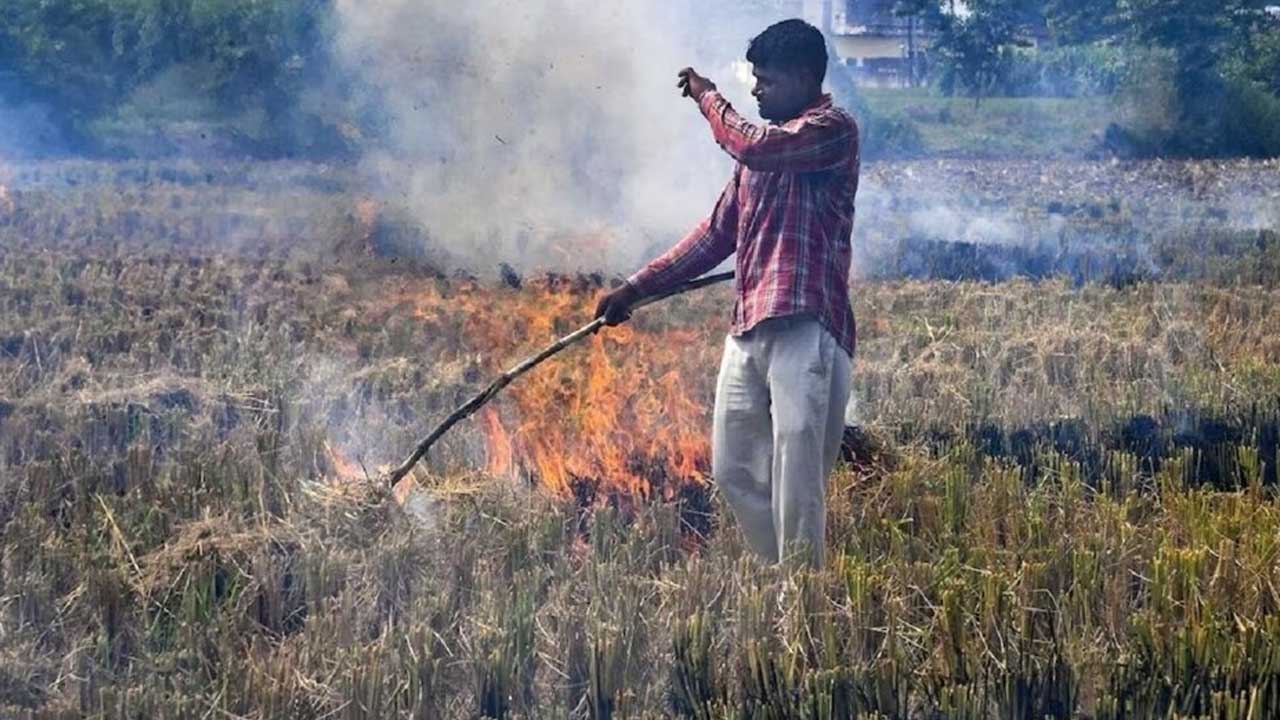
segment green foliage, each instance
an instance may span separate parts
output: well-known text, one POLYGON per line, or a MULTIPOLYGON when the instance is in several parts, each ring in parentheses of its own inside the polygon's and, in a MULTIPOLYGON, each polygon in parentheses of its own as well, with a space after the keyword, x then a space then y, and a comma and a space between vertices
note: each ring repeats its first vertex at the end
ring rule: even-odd
POLYGON ((1226 46, 1238 39, 1263 17, 1264 8, 1269 4, 1268 0, 1126 0, 1119 8, 1129 24, 1129 31, 1137 38, 1159 46, 1170 48, 1187 57, 1203 56, 1221 53, 1226 46))
POLYGON ((1174 78, 1174 64, 1172 54, 1166 50, 1134 50, 1129 51, 1130 62, 1128 70, 1120 81, 1116 97, 1117 123, 1108 130, 1111 150, 1123 156, 1132 155, 1146 156, 1159 153, 1164 144, 1175 134, 1180 103, 1174 78))
POLYGON ((1280 157, 1280 97, 1260 85, 1244 80, 1233 80, 1228 84, 1226 110, 1223 117, 1223 129, 1224 141, 1230 143, 1233 151, 1243 155, 1263 158, 1280 157))
POLYGON ((998 94, 1006 96, 1075 97, 1111 95, 1115 93, 1127 71, 1128 55, 1123 49, 1100 43, 1075 46, 1064 46, 1042 51, 1014 47, 1008 48, 1002 53, 1002 68, 1000 72, 998 94))
POLYGON ((314 133, 324 118, 304 117, 301 100, 307 88, 321 82, 332 73, 328 27, 331 0, 284 0, 270 3, 233 0, 10 0, 0 12, 0 64, 12 70, 0 89, 10 102, 31 101, 50 106, 60 127, 82 149, 97 150, 94 123, 114 117, 135 93, 177 72, 182 81, 166 84, 167 98, 150 97, 162 103, 152 112, 173 114, 165 106, 206 99, 213 100, 214 114, 197 102, 200 114, 179 119, 212 122, 256 112, 262 116, 254 150, 277 155, 312 141, 304 130, 314 133))
POLYGON ((1230 50, 1247 38, 1249 29, 1260 17, 1266 3, 1261 0, 1129 0, 1124 7, 1130 33, 1135 40, 1169 50, 1174 56, 1174 84, 1178 97, 1176 129, 1166 144, 1171 151, 1194 155, 1220 154, 1231 150, 1231 143, 1225 135, 1223 106, 1230 100, 1222 70, 1230 50))
POLYGON ((1045 4, 1046 26, 1056 40, 1065 44, 1087 44, 1116 37, 1124 31, 1120 14, 1120 5, 1123 0, 1046 0, 1045 4))
POLYGON ((864 157, 868 159, 905 158, 915 157, 925 154, 926 148, 922 133, 917 124, 905 117, 880 114, 869 109, 861 115, 862 140, 864 148, 864 157))
POLYGON ((993 95, 1075 95, 1119 91, 1129 109, 1142 109, 1108 134, 1108 144, 1129 153, 1198 156, 1236 155, 1273 156, 1271 100, 1280 94, 1280 28, 1266 13, 1267 0, 986 0, 968 3, 968 14, 949 14, 946 0, 903 0, 896 5, 900 14, 917 16, 938 30, 936 75, 940 87, 946 94, 962 94, 978 99, 993 95), (1046 52, 1021 49, 1021 40, 1042 30, 1063 46, 1046 52), (1151 63, 1154 56, 1169 64, 1169 73, 1151 63), (1126 102, 1143 95, 1159 102, 1126 102))
POLYGON ((1244 42, 1239 43, 1225 64, 1227 109, 1223 122, 1224 135, 1239 153, 1256 157, 1280 157, 1280 21, 1271 21, 1254 26, 1244 42))
POLYGON ((900 0, 895 6, 895 12, 902 16, 914 16, 936 31, 938 37, 933 46, 938 62, 938 80, 944 94, 965 94, 978 100, 996 92, 1001 79, 1007 70, 1006 47, 1020 43, 1029 31, 1044 26, 1043 11, 1038 0, 977 0, 966 3, 968 13, 954 13, 954 3, 935 0, 900 0))
POLYGON ((1268 90, 1273 94, 1280 95, 1280 19, 1260 24, 1249 34, 1247 41, 1239 44, 1226 66, 1227 76, 1252 82, 1268 90))
POLYGON ((856 86, 845 65, 835 62, 836 51, 829 47, 829 55, 833 60, 829 63, 826 83, 837 103, 853 112, 859 123, 862 157, 868 160, 914 157, 925 153, 925 145, 920 130, 911 120, 900 115, 881 112, 871 105, 865 92, 856 86))
POLYGON ((1241 156, 1266 158, 1280 156, 1280 97, 1265 84, 1252 79, 1244 69, 1229 70, 1226 74, 1215 72, 1191 83, 1179 70, 1172 51, 1147 52, 1122 83, 1118 95, 1121 125, 1110 130, 1113 143, 1122 153, 1139 156, 1172 154, 1181 155, 1241 156), (1187 83, 1201 89, 1201 94, 1188 96, 1187 83))
POLYGON ((695 611, 689 618, 680 620, 673 629, 673 655, 670 682, 671 687, 670 702, 677 715, 695 720, 713 720, 718 710, 722 710, 725 699, 715 674, 716 660, 712 655, 712 625, 705 611, 695 611))
POLYGON ((999 17, 975 12, 971 16, 960 18, 949 18, 935 47, 941 61, 940 86, 944 93, 950 95, 960 93, 973 97, 977 101, 995 91, 1005 65, 1003 48, 1015 39, 1014 25, 999 17))
POLYGON ((117 31, 116 14, 108 3, 101 0, 71 0, 51 3, 17 0, 6 4, 0 11, 0 64, 10 69, 15 83, 30 87, 36 100, 49 103, 64 109, 64 121, 71 126, 101 111, 128 89, 131 75, 135 75, 138 69, 127 67, 121 57, 126 51, 123 34, 117 31))
POLYGON ((944 13, 947 3, 912 0, 897 4, 899 14, 916 16, 939 33, 935 48, 935 75, 941 89, 947 95, 960 94, 979 99, 989 96, 1075 96, 1113 92, 1123 62, 1118 51, 1090 41, 1104 36, 1096 32, 1088 34, 1076 28, 1076 24, 1097 29, 1097 3, 1050 4, 1033 0, 988 0, 968 3, 968 14, 944 13), (1033 47, 1033 38, 1050 32, 1075 39, 1064 47, 1043 51, 1033 47), (1092 25, 1085 22, 1086 17, 1093 19, 1092 25))
POLYGON ((867 152, 881 152, 884 147, 905 147, 896 157, 931 156, 981 158, 1024 158, 1083 157, 1113 118, 1114 104, 1109 96, 1069 98, 1013 97, 991 97, 976 106, 967 100, 945 97, 930 89, 911 90, 869 89, 865 91, 867 105, 880 122, 863 122, 867 152))

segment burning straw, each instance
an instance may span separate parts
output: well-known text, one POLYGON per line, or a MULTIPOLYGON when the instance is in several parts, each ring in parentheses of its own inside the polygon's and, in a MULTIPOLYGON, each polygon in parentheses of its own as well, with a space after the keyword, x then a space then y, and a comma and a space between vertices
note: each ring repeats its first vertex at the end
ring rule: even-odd
MULTIPOLYGON (((460 421, 470 417, 513 381, 556 354, 598 331, 605 324, 604 317, 599 317, 575 331, 561 338, 534 355, 526 359, 498 377, 487 387, 449 415, 428 435, 420 442, 411 455, 388 475, 388 484, 393 486, 403 479, 441 437, 460 421)), ((726 272, 689 281, 670 290, 644 299, 636 303, 634 308, 640 308, 673 296, 734 279, 734 272, 726 272)))

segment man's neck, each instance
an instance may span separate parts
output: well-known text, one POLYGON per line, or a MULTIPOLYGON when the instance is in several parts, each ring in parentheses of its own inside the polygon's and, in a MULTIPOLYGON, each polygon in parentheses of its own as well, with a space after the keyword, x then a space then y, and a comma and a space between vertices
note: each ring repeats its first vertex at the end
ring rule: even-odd
POLYGON ((775 124, 783 124, 799 118, 824 100, 825 96, 820 89, 808 99, 796 113, 786 118, 772 121, 775 124))

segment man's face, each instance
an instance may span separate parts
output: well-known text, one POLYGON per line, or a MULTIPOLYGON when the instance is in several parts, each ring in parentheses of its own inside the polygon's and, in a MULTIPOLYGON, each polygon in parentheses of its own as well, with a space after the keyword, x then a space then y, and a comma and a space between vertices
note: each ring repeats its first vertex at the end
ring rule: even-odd
POLYGON ((775 122, 783 122, 795 118, 812 102, 815 92, 812 79, 807 72, 796 69, 780 69, 753 64, 752 71, 756 81, 752 93, 757 100, 760 115, 764 119, 775 122))

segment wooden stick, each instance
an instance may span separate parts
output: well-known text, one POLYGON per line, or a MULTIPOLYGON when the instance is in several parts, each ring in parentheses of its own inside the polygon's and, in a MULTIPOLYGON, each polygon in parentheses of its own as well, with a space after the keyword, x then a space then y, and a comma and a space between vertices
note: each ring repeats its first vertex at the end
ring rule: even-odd
MULTIPOLYGON (((450 414, 428 435, 419 443, 411 455, 400 465, 391 471, 388 477, 390 485, 395 485, 419 462, 439 439, 458 422, 472 415, 513 381, 543 362, 605 326, 604 318, 600 317, 558 340, 536 354, 526 359, 501 375, 483 390, 450 414)), ((711 285, 733 280, 734 272, 727 272, 696 279, 682 284, 668 291, 639 300, 632 306, 633 310, 655 303, 667 298, 711 285)))

